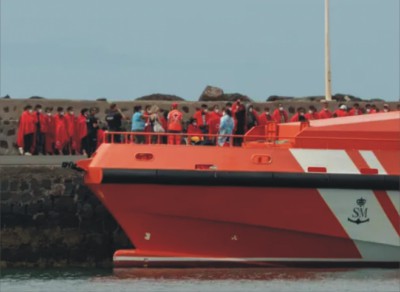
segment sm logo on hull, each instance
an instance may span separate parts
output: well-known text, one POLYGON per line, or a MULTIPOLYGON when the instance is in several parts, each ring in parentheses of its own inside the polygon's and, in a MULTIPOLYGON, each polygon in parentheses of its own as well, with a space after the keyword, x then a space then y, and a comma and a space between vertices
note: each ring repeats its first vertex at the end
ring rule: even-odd
POLYGON ((357 207, 353 208, 353 212, 351 216, 348 218, 348 222, 349 221, 356 224, 360 224, 365 223, 370 221, 370 219, 368 217, 368 209, 365 205, 367 200, 362 197, 356 201, 357 205, 357 207))

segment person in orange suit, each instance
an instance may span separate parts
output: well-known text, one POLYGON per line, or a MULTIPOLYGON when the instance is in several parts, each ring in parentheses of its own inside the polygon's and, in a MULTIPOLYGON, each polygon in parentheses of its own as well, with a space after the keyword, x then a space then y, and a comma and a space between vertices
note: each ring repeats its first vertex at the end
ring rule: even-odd
POLYGON ((305 116, 305 109, 303 107, 300 107, 297 109, 297 113, 295 114, 291 117, 290 122, 306 122, 307 120, 305 116))
POLYGON ((270 115, 270 111, 269 107, 265 107, 264 110, 264 112, 259 115, 259 125, 263 126, 267 125, 268 122, 272 122, 274 121, 271 114, 270 115))
POLYGON ((188 144, 198 145, 202 143, 203 139, 203 132, 200 128, 197 123, 197 121, 195 118, 191 118, 187 129, 188 144))
POLYGON ((88 151, 88 140, 87 133, 88 135, 87 122, 89 112, 88 108, 83 108, 81 111, 76 123, 76 149, 79 154, 82 154, 87 155, 88 151))
POLYGON ((380 112, 376 105, 374 104, 371 105, 371 109, 370 113, 372 114, 379 113, 380 112))
POLYGON ((338 109, 334 111, 333 116, 334 117, 345 117, 349 115, 347 111, 347 106, 343 104, 341 104, 338 109))
POLYGON ((288 122, 288 114, 284 109, 283 105, 282 104, 278 104, 278 108, 275 109, 272 116, 273 118, 276 123, 284 123, 288 122))
POLYGON ((64 111, 63 107, 58 107, 57 110, 58 113, 55 117, 55 146, 56 154, 69 154, 68 149, 69 136, 68 135, 67 124, 66 119, 64 115, 64 111))
POLYGON ((360 108, 358 103, 355 103, 351 109, 349 111, 349 116, 362 115, 362 110, 360 108))
POLYGON ((204 134, 206 134, 209 130, 209 116, 208 109, 206 104, 202 104, 200 109, 195 112, 193 116, 194 119, 196 119, 198 127, 201 129, 204 134))
POLYGON ((76 117, 74 113, 74 109, 71 105, 69 108, 68 106, 65 116, 66 125, 68 138, 67 145, 67 150, 70 155, 75 153, 76 149, 76 140, 75 136, 76 136, 75 132, 76 122, 76 117))
POLYGON ((17 138, 17 143, 19 151, 21 155, 25 154, 26 155, 32 155, 34 144, 33 146, 34 141, 35 125, 35 119, 33 113, 32 106, 28 105, 24 107, 24 110, 20 117, 19 122, 17 138))
MULTIPOLYGON (((238 99, 234 102, 232 102, 234 103, 230 105, 230 109, 232 113, 233 118, 241 105, 241 101, 242 100, 238 99)), ((227 107, 229 107, 228 105, 227 107)))
POLYGON ((320 111, 319 114, 319 118, 321 119, 325 119, 332 118, 332 113, 329 109, 329 105, 328 102, 324 101, 322 101, 323 105, 323 107, 320 111))
POLYGON ((309 105, 309 109, 308 113, 305 114, 305 118, 309 121, 311 120, 315 120, 319 119, 319 115, 316 109, 312 104, 310 107, 309 105))
MULTIPOLYGON (((219 131, 219 126, 220 120, 222 116, 221 111, 220 113, 219 106, 217 105, 215 105, 213 109, 214 110, 209 113, 209 132, 207 132, 211 135, 217 135, 219 131)), ((210 139, 214 144, 216 140, 216 136, 210 136, 210 139)))
MULTIPOLYGON (((182 121, 183 117, 182 113, 178 110, 178 104, 174 102, 171 106, 171 110, 168 115, 167 119, 168 123, 168 127, 167 129, 169 133, 175 134, 182 133, 182 121)), ((181 144, 181 136, 179 135, 168 135, 168 144, 172 144, 179 145, 181 144)))
POLYGON ((46 153, 51 155, 54 154, 54 150, 55 132, 55 120, 51 112, 52 110, 51 108, 47 107, 45 110, 45 118, 47 126, 47 131, 45 134, 45 149, 46 153))
POLYGON ((369 104, 366 104, 365 107, 365 113, 368 114, 376 114, 378 111, 379 113, 379 111, 376 106, 377 105, 371 104, 373 105, 369 104))

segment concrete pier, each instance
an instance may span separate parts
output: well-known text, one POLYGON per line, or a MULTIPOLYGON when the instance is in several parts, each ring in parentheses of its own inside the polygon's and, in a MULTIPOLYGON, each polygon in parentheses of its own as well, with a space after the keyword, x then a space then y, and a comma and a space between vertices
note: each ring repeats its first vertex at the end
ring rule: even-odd
POLYGON ((112 267, 112 257, 114 250, 122 248, 132 248, 131 244, 111 215, 83 183, 83 174, 76 171, 61 168, 61 163, 65 161, 75 161, 84 157, 72 156, 0 156, 0 246, 1 250, 0 267, 62 267, 66 266, 83 267, 112 267))

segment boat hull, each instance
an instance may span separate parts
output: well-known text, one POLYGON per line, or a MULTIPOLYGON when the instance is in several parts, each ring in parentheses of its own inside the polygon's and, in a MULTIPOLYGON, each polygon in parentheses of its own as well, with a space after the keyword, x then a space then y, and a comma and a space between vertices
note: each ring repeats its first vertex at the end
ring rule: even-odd
POLYGON ((114 254, 115 267, 140 266, 200 266, 283 265, 336 264, 396 264, 400 261, 399 224, 399 191, 375 191, 364 189, 348 189, 272 187, 219 186, 189 184, 185 185, 151 184, 103 183, 88 185, 114 216, 135 246, 135 250, 121 250, 114 254))

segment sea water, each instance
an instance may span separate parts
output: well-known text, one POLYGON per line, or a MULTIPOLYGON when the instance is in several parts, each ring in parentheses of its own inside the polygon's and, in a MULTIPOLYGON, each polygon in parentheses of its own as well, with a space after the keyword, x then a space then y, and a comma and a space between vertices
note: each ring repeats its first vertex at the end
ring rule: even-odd
POLYGON ((302 269, 298 268, 288 269, 267 268, 259 269, 123 269, 113 270, 89 269, 5 269, 1 270, 0 287, 1 292, 17 292, 52 291, 57 292, 70 291, 74 292, 87 291, 94 291, 98 292, 107 291, 115 292, 124 291, 214 291, 220 292, 227 291, 276 291, 280 292, 289 291, 355 291, 369 292, 373 291, 400 292, 400 269, 302 269))

